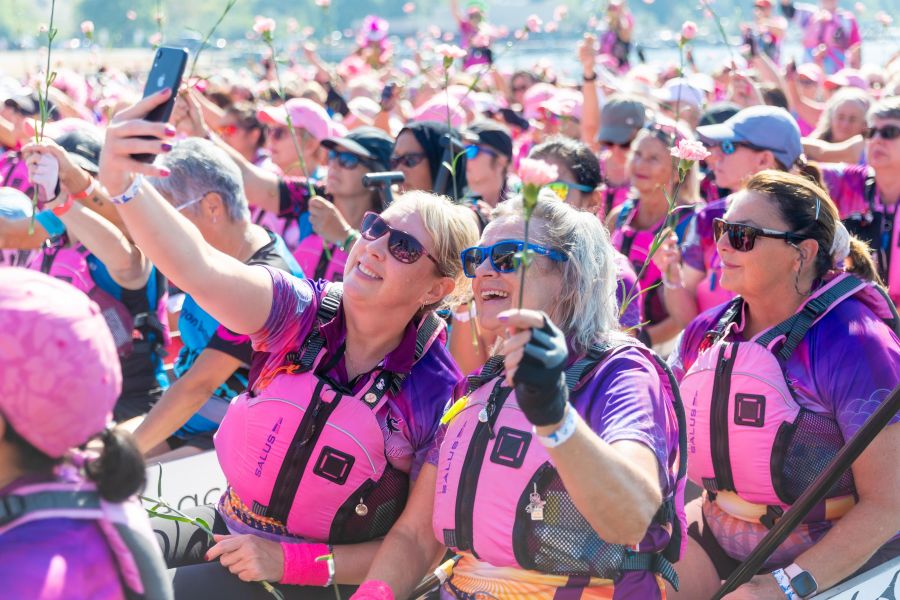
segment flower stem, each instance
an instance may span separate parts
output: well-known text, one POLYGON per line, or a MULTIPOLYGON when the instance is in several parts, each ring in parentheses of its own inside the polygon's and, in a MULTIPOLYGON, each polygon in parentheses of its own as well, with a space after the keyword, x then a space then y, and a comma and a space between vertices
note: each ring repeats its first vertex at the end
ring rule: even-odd
POLYGON ((202 52, 207 46, 209 41, 219 26, 237 2, 237 0, 228 0, 228 2, 217 20, 203 39, 200 46, 194 56, 189 74, 188 81, 193 80, 198 60, 202 52))
MULTIPOLYGON (((35 128, 35 142, 40 142, 43 138, 45 126, 49 116, 48 111, 48 101, 49 89, 55 77, 55 73, 51 73, 51 62, 52 44, 57 32, 54 28, 55 4, 55 0, 51 0, 51 7, 50 18, 47 31, 48 40, 47 47, 47 58, 43 93, 38 85, 37 91, 40 115, 40 123, 38 128, 35 128)), ((35 186, 32 198, 32 213, 29 225, 29 235, 34 234, 34 225, 37 209, 39 197, 38 186, 35 186)))
POLYGON ((524 231, 524 246, 522 252, 520 279, 520 286, 518 300, 518 308, 522 309, 524 297, 525 280, 526 272, 528 267, 529 237, 529 233, 530 215, 526 215, 524 231))

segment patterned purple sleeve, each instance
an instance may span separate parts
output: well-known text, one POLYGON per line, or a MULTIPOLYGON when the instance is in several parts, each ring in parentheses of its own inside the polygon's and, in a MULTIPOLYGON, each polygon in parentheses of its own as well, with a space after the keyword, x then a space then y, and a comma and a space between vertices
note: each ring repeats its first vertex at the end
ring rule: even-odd
MULTIPOLYGON (((797 348, 810 357, 812 381, 803 383, 818 391, 820 402, 833 411, 845 440, 854 434, 900 381, 900 341, 885 324, 859 302, 845 301, 819 322, 808 336, 808 348, 797 348)), ((900 414, 893 416, 891 423, 900 422, 900 414)))
MULTIPOLYGON (((309 207, 310 191, 310 187, 306 178, 298 177, 282 178, 279 182, 279 217, 298 217, 307 212, 309 207)), ((318 195, 324 195, 325 191, 324 187, 317 185, 313 185, 313 191, 318 195)))
POLYGON ((827 164, 820 167, 824 183, 842 218, 846 218, 852 214, 861 214, 867 212, 867 201, 865 197, 865 185, 870 169, 865 165, 827 164))
POLYGON ((573 395, 572 403, 587 421, 594 432, 607 443, 627 440, 641 443, 649 448, 657 457, 662 489, 667 492, 675 483, 669 475, 670 453, 677 451, 678 435, 671 403, 671 392, 648 357, 635 348, 624 348, 617 351, 601 365, 584 387, 573 395))
POLYGON ((727 209, 728 199, 726 198, 709 204, 696 212, 686 229, 681 245, 682 256, 684 264, 696 270, 703 272, 707 271, 706 259, 709 249, 716 244, 713 235, 713 222, 715 218, 721 218, 727 209))
POLYGON ((315 316, 315 295, 312 282, 300 279, 277 269, 263 266, 270 274, 273 284, 273 298, 271 311, 262 329, 250 336, 255 351, 276 354, 288 345, 304 338, 312 327, 315 316))

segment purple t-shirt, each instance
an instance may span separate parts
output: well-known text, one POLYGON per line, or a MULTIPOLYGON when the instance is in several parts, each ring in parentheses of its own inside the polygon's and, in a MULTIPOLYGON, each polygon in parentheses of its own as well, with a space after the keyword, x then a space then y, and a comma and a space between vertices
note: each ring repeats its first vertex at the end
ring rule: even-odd
POLYGON ((624 311, 620 313, 619 323, 623 330, 638 329, 643 322, 641 295, 641 288, 637 280, 637 275, 628 258, 619 252, 615 251, 615 259, 617 286, 616 291, 616 301, 621 308, 626 298, 630 300, 624 311))
MULTIPOLYGON (((116 561, 97 522, 60 518, 39 520, 21 525, 0 536, 0 597, 13 599, 48 600, 124 600, 125 596, 116 561)), ((36 482, 23 480, 0 490, 0 498, 13 493, 20 484, 36 482)))
MULTIPOLYGON (((657 458, 659 479, 663 497, 675 495, 676 510, 684 525, 684 486, 676 486, 678 459, 678 439, 677 420, 672 403, 672 391, 667 379, 661 377, 651 358, 633 346, 624 346, 615 349, 607 359, 596 368, 570 396, 571 404, 596 434, 607 444, 625 440, 641 443, 650 449, 657 458)), ((615 585, 613 600, 636 598, 649 599, 660 598, 659 586, 655 577, 648 572, 628 572, 615 585)), ((640 544, 640 551, 657 551, 665 547, 671 536, 662 525, 653 523, 640 544)), ((428 462, 437 466, 439 456, 438 447, 429 454, 428 462)), ((456 397, 462 397, 466 391, 465 385, 459 385, 456 397)), ((447 426, 442 426, 438 435, 437 444, 441 442, 447 426)), ((490 486, 494 482, 481 480, 478 486, 490 486)))
MULTIPOLYGON (((386 355, 381 365, 384 369, 396 373, 410 372, 399 393, 388 396, 388 400, 376 416, 384 433, 386 456, 392 465, 415 479, 432 445, 443 408, 462 376, 444 344, 446 334, 442 333, 419 360, 414 363, 417 328, 415 323, 410 322, 398 347, 386 355)), ((251 336, 254 352, 250 376, 251 381, 266 377, 284 363, 285 354, 298 348, 309 334, 315 322, 315 314, 329 282, 300 279, 278 270, 266 267, 273 280, 273 302, 270 314, 263 328, 251 336)), ((320 364, 325 364, 340 351, 346 340, 346 328, 342 305, 336 316, 319 329, 325 337, 325 355, 320 364)), ((326 375, 343 384, 349 384, 343 356, 326 375)), ((355 394, 366 385, 367 377, 359 377, 351 385, 355 394)))

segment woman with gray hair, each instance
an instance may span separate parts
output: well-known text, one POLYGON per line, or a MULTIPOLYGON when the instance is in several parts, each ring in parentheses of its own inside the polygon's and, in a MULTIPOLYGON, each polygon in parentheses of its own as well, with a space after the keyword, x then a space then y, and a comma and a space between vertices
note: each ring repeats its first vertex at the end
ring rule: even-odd
MULTIPOLYGON (((176 379, 147 415, 131 422, 139 448, 147 455, 171 459, 212 448, 212 439, 232 398, 248 387, 251 350, 249 337, 232 332, 199 306, 192 295, 188 293, 181 308, 178 327, 184 345, 174 363, 176 379)), ((279 236, 251 222, 239 169, 225 152, 207 140, 189 138, 176 144, 155 163, 169 172, 169 176, 149 178, 150 182, 163 197, 198 229, 207 243, 218 251, 249 265, 264 265, 301 276, 302 271, 279 236)))
POLYGON ((533 214, 527 247, 532 257, 525 277, 517 272, 518 254, 526 248, 521 198, 500 204, 477 246, 464 250, 461 256, 464 274, 473 279, 474 296, 482 326, 502 334, 499 351, 446 409, 437 446, 419 476, 431 482, 434 494, 416 494, 384 542, 368 574, 365 589, 392 590, 394 597, 406 597, 447 546, 460 555, 451 575, 444 579, 441 598, 506 597, 551 598, 560 593, 615 593, 615 597, 660 599, 663 580, 674 577, 670 561, 677 560, 682 532, 678 518, 683 502, 684 437, 679 435, 680 405, 667 370, 646 347, 618 331, 614 256, 607 232, 594 214, 581 212, 544 190, 533 214), (523 308, 515 308, 522 291, 523 308))

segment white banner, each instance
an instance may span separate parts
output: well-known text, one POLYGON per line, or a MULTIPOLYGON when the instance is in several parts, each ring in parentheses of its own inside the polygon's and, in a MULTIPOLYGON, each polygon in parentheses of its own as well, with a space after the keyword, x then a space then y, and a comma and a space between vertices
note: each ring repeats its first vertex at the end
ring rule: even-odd
POLYGON ((209 504, 217 504, 226 486, 225 478, 218 463, 215 451, 209 451, 200 454, 168 462, 154 464, 148 461, 147 476, 147 485, 143 495, 150 498, 156 498, 158 494, 158 482, 162 476, 162 499, 175 508, 182 511, 197 506, 209 504))

